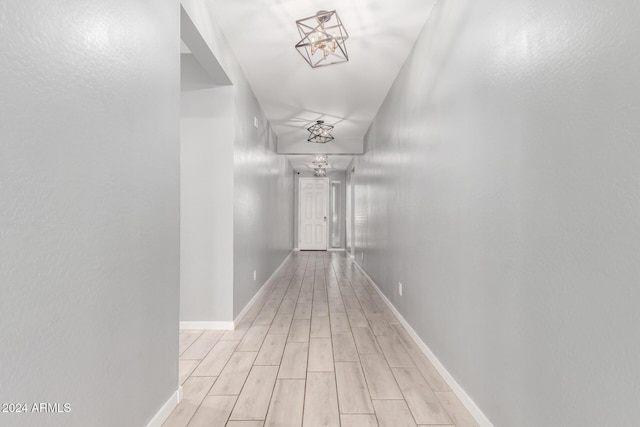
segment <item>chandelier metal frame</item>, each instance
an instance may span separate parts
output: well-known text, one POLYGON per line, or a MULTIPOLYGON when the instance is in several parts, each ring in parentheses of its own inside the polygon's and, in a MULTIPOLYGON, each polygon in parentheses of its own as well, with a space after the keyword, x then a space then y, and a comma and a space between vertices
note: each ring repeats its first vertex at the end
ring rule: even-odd
POLYGON ((326 143, 334 139, 330 132, 333 130, 334 126, 325 124, 323 120, 317 120, 316 123, 308 128, 307 129, 310 133, 310 134, 307 140, 308 142, 319 143, 326 143))
POLYGON ((305 60, 312 68, 316 68, 349 61, 349 57, 345 43, 349 36, 340 18, 335 10, 331 11, 320 10, 315 15, 305 18, 297 20, 296 23, 301 39, 295 46, 296 49, 305 60), (323 53, 318 57, 314 56, 318 52, 323 53))

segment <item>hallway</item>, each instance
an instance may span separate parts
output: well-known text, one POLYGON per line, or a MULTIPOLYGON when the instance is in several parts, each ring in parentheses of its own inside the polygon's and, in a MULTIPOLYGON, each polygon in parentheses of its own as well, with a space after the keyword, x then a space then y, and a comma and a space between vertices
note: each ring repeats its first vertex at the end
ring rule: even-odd
POLYGON ((180 381, 184 389, 184 398, 166 422, 164 426, 340 426, 344 427, 437 425, 462 427, 477 425, 366 278, 344 252, 293 252, 235 331, 180 331, 180 381))
POLYGON ((316 426, 565 427, 637 426, 640 418, 640 61, 640 1, 416 0, 339 2, 262 0, 25 1, 0 4, 0 427, 316 426))

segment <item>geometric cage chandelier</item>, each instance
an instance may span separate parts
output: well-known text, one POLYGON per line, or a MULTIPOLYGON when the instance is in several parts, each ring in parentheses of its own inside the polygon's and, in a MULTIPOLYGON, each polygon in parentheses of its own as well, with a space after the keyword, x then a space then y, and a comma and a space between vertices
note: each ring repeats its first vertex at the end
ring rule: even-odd
POLYGON ((315 167, 319 167, 322 168, 328 166, 328 155, 319 154, 315 156, 312 162, 312 163, 315 167))
POLYGON ((301 39, 295 46, 298 51, 301 55, 312 68, 320 67, 348 61, 349 60, 345 42, 348 38, 348 34, 335 10, 331 11, 327 11, 321 10, 312 16, 295 21, 297 26, 301 39))
POLYGON ((312 162, 314 169, 314 176, 319 177, 326 177, 326 167, 328 167, 328 155, 316 155, 312 162))
POLYGON ((326 143, 334 139, 334 138, 330 133, 334 126, 325 124, 323 120, 317 120, 316 123, 308 128, 307 129, 310 133, 307 141, 317 143, 326 143))

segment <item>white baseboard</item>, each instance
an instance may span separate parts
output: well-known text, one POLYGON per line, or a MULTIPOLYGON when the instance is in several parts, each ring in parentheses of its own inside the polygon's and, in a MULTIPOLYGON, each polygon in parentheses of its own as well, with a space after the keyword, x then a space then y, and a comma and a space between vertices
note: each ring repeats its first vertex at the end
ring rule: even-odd
POLYGON ((400 321, 411 337, 459 399, 480 426, 481 427, 493 427, 493 425, 486 415, 481 410, 447 370, 430 349, 422 340, 395 307, 388 299, 360 264, 354 261, 354 263, 368 280, 388 307, 400 321))
POLYGON ((234 330, 235 328, 257 300, 268 287, 272 280, 280 271, 292 254, 293 250, 287 256, 280 265, 247 304, 234 321, 181 321, 179 326, 180 330, 234 330))
POLYGON ((266 290, 273 280, 277 275, 286 263, 291 256, 293 252, 292 250, 282 262, 279 267, 275 270, 269 278, 252 298, 238 315, 235 319, 233 323, 237 325, 241 322, 243 318, 259 298, 266 290))
POLYGON ((181 330, 234 330, 234 321, 181 321, 179 326, 181 330))
POLYGON ((183 389, 181 385, 178 388, 163 405, 149 422, 146 427, 161 427, 162 425, 167 419, 176 406, 179 404, 182 399, 183 395, 183 389))
POLYGON ((345 249, 343 248, 330 248, 328 249, 327 250, 327 251, 334 252, 345 251, 345 249))

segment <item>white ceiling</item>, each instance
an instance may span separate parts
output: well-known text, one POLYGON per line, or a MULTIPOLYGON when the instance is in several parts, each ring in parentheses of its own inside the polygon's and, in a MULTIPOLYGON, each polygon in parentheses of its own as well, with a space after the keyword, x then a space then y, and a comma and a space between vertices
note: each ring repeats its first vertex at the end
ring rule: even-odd
POLYGON ((436 0, 352 0, 347 2, 334 0, 210 0, 209 4, 214 18, 222 28, 237 59, 241 66, 278 138, 278 154, 329 153, 358 154, 363 152, 363 137, 417 38, 436 0), (349 62, 313 69, 303 59, 293 46, 299 41, 295 20, 314 15, 319 10, 335 10, 340 17, 349 35, 346 45, 350 58, 349 62), (314 144, 306 141, 308 133, 305 129, 319 119, 335 126, 333 134, 336 139, 326 144, 314 144))

